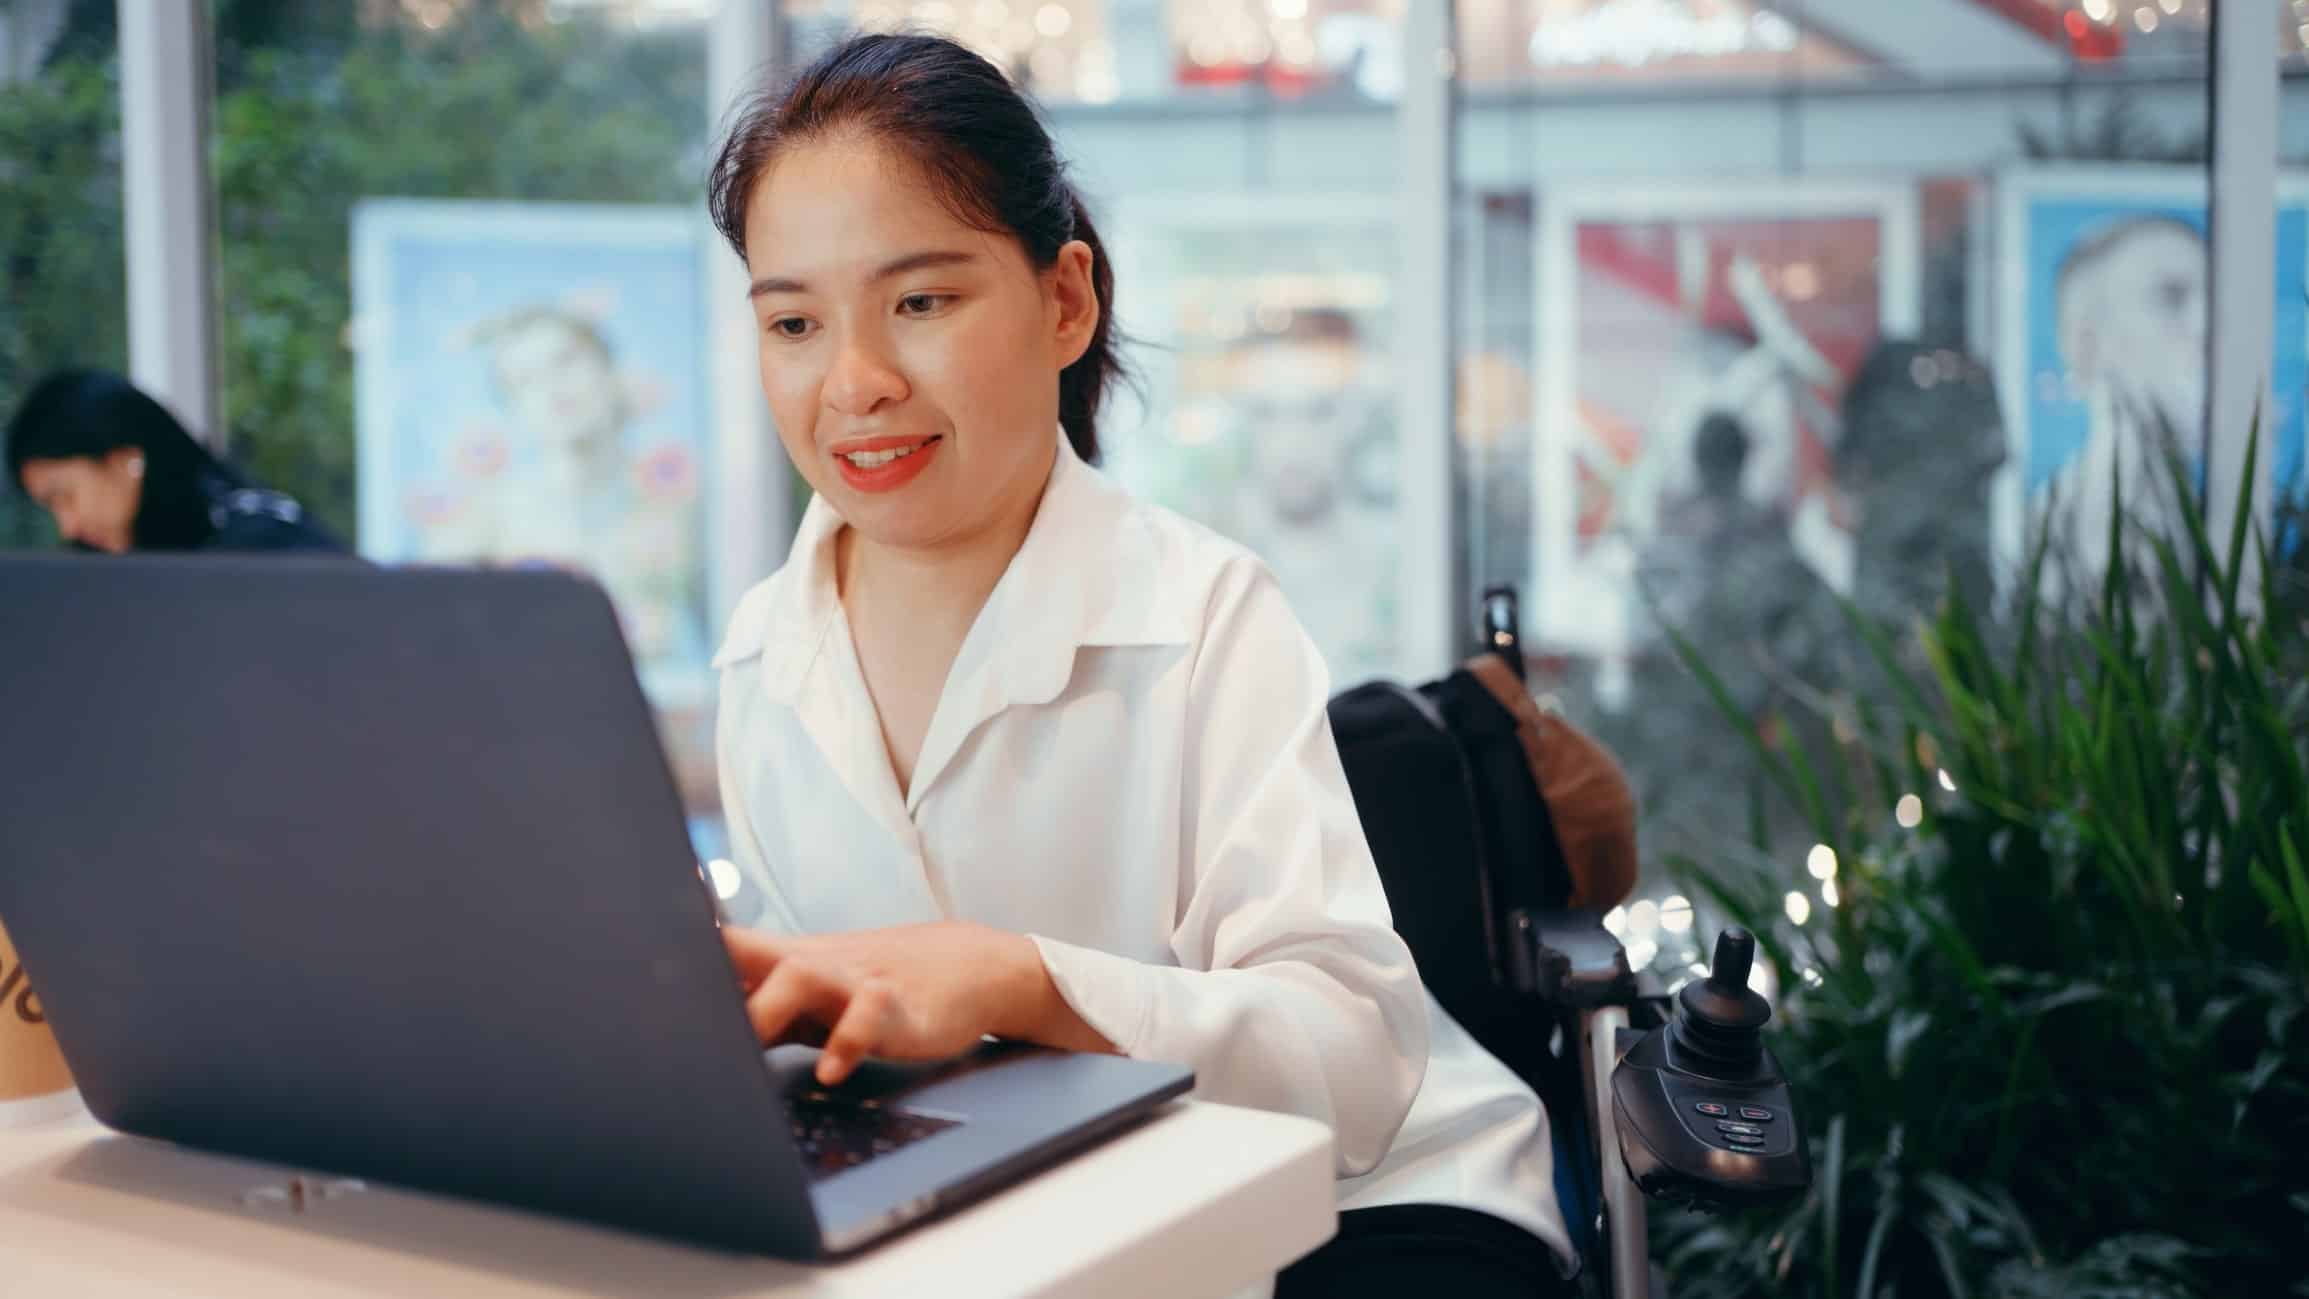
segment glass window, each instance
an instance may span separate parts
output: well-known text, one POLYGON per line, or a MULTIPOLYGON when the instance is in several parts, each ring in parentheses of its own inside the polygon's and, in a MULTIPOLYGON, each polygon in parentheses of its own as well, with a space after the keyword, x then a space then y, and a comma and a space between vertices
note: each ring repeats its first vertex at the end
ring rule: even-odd
POLYGON ((1117 313, 1140 384, 1111 405, 1102 428, 1106 470, 1139 495, 1178 510, 1249 546, 1270 564, 1340 685, 1402 670, 1396 615, 1401 516, 1394 498, 1396 415, 1390 382, 1397 228, 1394 100, 1401 90, 1400 4, 1371 0, 1082 0, 910 4, 793 0, 785 6, 796 59, 808 59, 855 26, 940 31, 972 45, 1036 93, 1118 273, 1117 313))
POLYGON ((1672 83, 1700 78, 1728 81, 1777 80, 1798 69, 1810 75, 1831 76, 1866 68, 1867 58, 1829 34, 1797 25, 1776 9, 1747 0, 1713 0, 1704 4, 1665 0, 1641 4, 1548 3, 1463 5, 1460 14, 1461 80, 1470 87, 1521 86, 1538 77, 1562 86, 1672 83))
POLYGON ((706 852, 716 803, 711 741, 713 617, 705 524, 711 448, 704 296, 711 237, 703 218, 707 4, 612 0, 361 0, 356 4, 281 6, 216 2, 213 167, 221 263, 218 281, 222 400, 232 456, 261 483, 296 495, 325 522, 380 560, 576 568, 600 580, 615 602, 706 852))
POLYGON ((2278 129, 2278 205, 2274 319, 2276 356, 2267 424, 2277 431, 2278 444, 2264 454, 2271 466, 2277 536, 2298 543, 2309 524, 2309 0, 2285 0, 2282 23, 2278 129))
MULTIPOLYGON (((1858 687, 1837 596, 1894 619, 1929 609, 1949 583, 1982 600, 2010 582, 2026 530, 2055 486, 2090 481, 2105 449, 2159 415, 2203 439, 2207 8, 2201 0, 1959 0, 1760 7, 1745 0, 1462 0, 1457 9, 1466 85, 1458 111, 1457 197, 1461 255, 1457 435, 1468 582, 1518 584, 1540 687, 1614 748, 1638 786, 1647 864, 1721 856, 1725 826, 1746 826, 1752 767, 1742 739, 1676 658, 1668 627, 1688 635, 1767 743, 1829 744, 1828 701, 1858 687)), ((1635 950, 1680 966, 1697 957, 1690 934, 1652 931, 1635 950)), ((1774 857, 1801 863, 1808 845, 1790 825, 1774 857)))
MULTIPOLYGON (((48 371, 69 365, 126 370, 124 255, 122 242, 117 37, 110 0, 20 0, 0 7, 0 305, 0 420, 13 414, 29 387, 48 371)), ((9 483, 0 484, 0 547, 51 546, 56 538, 47 518, 9 483)))
POLYGON ((1399 0, 785 0, 789 40, 797 59, 803 62, 851 31, 930 30, 951 36, 980 52, 1046 105, 1094 104, 1190 97, 1216 102, 1349 96, 1392 100, 1400 87, 1399 0))
POLYGON ((1143 345, 1135 350, 1147 398, 1137 429, 1116 443, 1110 466, 1133 489, 1245 543, 1269 564, 1327 659, 1336 686, 1399 672, 1395 387, 1389 382, 1396 206, 1389 200, 1285 197, 1151 200, 1124 206, 1113 248, 1119 281, 1130 289, 1128 322, 1143 345))

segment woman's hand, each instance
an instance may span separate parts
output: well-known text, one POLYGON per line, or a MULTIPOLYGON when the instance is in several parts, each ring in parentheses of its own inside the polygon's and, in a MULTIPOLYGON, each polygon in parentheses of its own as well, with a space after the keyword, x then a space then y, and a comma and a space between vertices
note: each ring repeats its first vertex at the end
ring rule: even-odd
POLYGON ((902 1059, 936 1059, 961 1054, 987 1034, 1086 1051, 1113 1051, 1112 1045, 1080 1019, 1058 994, 1030 938, 966 922, 945 922, 827 935, 790 937, 726 926, 722 934, 746 995, 749 1019, 763 1044, 824 1041, 816 1076, 827 1086, 840 1082, 867 1054, 902 1059))

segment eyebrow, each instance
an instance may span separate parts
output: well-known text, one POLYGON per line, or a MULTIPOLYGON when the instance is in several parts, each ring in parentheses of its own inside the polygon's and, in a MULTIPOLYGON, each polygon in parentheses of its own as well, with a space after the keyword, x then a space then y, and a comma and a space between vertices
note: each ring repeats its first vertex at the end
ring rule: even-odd
MULTIPOLYGON (((916 270, 968 264, 979 260, 975 253, 947 250, 933 250, 910 254, 883 264, 869 278, 869 282, 878 282, 916 270)), ((803 293, 808 291, 807 285, 800 280, 777 277, 767 277, 752 282, 749 289, 749 299, 776 293, 803 293)))

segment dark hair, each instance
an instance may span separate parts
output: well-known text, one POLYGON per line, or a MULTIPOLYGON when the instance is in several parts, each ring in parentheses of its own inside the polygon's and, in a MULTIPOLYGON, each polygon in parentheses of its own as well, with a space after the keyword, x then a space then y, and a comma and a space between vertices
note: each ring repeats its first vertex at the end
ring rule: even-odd
POLYGON ((1013 235, 1036 268, 1049 268, 1066 242, 1079 239, 1089 246, 1099 318, 1086 352, 1059 375, 1060 422, 1076 452, 1086 461, 1098 460, 1097 414, 1109 384, 1124 372, 1114 320, 1114 275, 1105 250, 1042 122, 1030 104, 991 63, 949 39, 922 35, 862 35, 844 41, 814 61, 783 89, 766 89, 744 102, 714 161, 708 181, 710 214, 727 243, 743 258, 748 207, 760 179, 786 146, 847 131, 862 133, 903 153, 957 218, 979 229, 1013 235))
POLYGON ((1841 429, 1831 454, 1833 475, 1850 487, 1913 473, 1944 473, 1961 463, 1982 474, 2002 465, 2006 446, 2001 411, 1989 367, 1958 347, 1904 339, 1883 339, 1872 347, 1846 386, 1841 402, 1841 429))
POLYGON ((174 549, 199 543, 210 527, 206 484, 246 485, 245 479, 199 444, 162 405, 114 373, 78 369, 55 372, 37 383, 7 426, 6 462, 11 481, 23 492, 25 465, 34 460, 102 459, 120 449, 141 451, 145 462, 133 539, 139 549, 174 549))

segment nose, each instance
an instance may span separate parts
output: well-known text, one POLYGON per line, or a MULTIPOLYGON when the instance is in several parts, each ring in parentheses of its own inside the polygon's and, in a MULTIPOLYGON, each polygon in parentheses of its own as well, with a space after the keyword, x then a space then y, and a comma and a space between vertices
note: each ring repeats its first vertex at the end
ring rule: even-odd
POLYGON ((855 333, 843 341, 822 388, 824 403, 845 416, 865 416, 875 413, 881 406, 905 401, 911 389, 877 338, 855 333))

